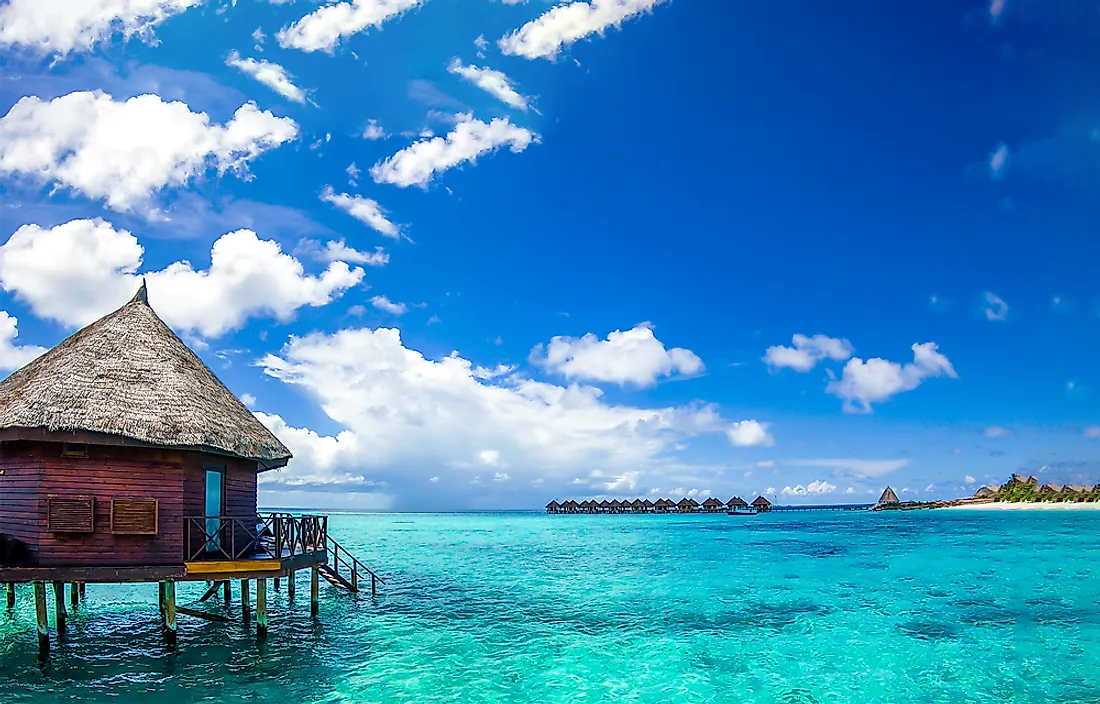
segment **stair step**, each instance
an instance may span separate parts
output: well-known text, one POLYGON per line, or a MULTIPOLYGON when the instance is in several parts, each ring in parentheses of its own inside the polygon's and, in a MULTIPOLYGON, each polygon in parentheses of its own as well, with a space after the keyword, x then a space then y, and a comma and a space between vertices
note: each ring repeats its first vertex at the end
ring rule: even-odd
POLYGON ((334 586, 353 592, 359 591, 354 588, 352 584, 330 567, 326 565, 320 565, 318 573, 334 586))

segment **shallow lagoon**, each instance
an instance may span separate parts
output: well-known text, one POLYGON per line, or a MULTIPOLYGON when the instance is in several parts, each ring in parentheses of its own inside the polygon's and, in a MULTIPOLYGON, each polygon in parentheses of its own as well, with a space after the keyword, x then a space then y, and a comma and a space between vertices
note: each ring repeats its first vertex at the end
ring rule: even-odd
MULTIPOLYGON (((332 534, 388 579, 379 597, 345 595, 323 588, 320 617, 308 617, 308 573, 302 573, 295 605, 286 604, 286 590, 269 594, 271 635, 262 645, 240 623, 235 584, 230 626, 179 616, 180 644, 169 652, 159 632, 154 586, 88 586, 88 602, 71 616, 67 635, 44 667, 37 660, 30 590, 22 590, 16 612, 0 612, 0 701, 9 702, 171 701, 390 702, 1100 702, 1100 512, 1008 512, 932 511, 899 513, 825 512, 754 516, 549 516, 534 514, 333 514, 332 534)), ((201 584, 179 588, 181 606, 199 599, 201 584)))

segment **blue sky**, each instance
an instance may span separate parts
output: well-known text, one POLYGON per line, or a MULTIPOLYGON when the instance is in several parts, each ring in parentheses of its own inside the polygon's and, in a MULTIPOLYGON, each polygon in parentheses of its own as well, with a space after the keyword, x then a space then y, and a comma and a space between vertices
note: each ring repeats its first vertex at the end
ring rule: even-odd
POLYGON ((967 4, 595 2, 412 0, 341 3, 204 0, 147 0, 143 14, 119 14, 107 0, 9 0, 0 14, 0 365, 8 371, 129 298, 143 274, 158 312, 296 453, 290 467, 264 476, 262 501, 285 506, 415 509, 536 508, 552 498, 767 494, 780 502, 867 501, 889 483, 909 498, 955 497, 1023 470, 1064 482, 1100 482, 1095 237, 1100 215, 1100 10, 1095 3, 1012 0, 967 4))

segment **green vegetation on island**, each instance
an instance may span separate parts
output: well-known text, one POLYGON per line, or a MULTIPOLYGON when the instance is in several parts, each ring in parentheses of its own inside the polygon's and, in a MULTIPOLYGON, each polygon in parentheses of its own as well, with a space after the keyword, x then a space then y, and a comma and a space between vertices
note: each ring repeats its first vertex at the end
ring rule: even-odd
POLYGON ((1064 485, 1049 483, 1040 485, 1037 477, 1013 474, 1010 480, 999 487, 986 486, 978 490, 974 495, 974 499, 988 499, 999 502, 1048 502, 1073 503, 1096 502, 1100 501, 1100 484, 1090 486, 1080 485, 1064 485))

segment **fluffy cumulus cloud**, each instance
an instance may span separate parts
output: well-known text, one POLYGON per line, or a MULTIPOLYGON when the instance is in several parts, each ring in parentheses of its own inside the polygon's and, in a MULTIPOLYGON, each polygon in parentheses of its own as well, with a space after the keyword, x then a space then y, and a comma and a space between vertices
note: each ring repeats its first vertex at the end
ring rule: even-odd
POLYGON ((404 304, 391 301, 388 297, 381 295, 377 295, 371 298, 371 304, 377 309, 395 316, 400 316, 405 314, 409 308, 404 304))
POLYGON ((991 177, 996 180, 1002 179, 1009 160, 1009 151, 1007 145, 1002 143, 990 154, 988 163, 991 177))
POLYGON ((993 425, 984 429, 982 433, 984 437, 992 439, 1006 437, 1012 433, 1009 429, 999 426, 993 425))
POLYGON ((290 118, 279 118, 250 102, 240 107, 225 125, 213 124, 205 113, 195 113, 183 102, 165 102, 157 95, 148 94, 121 101, 99 91, 73 93, 47 101, 34 96, 21 98, 0 121, 0 175, 19 176, 64 187, 93 199, 104 199, 110 208, 125 212, 165 188, 182 186, 214 167, 219 174, 228 171, 246 172, 247 164, 264 152, 297 137, 298 125, 290 118))
POLYGON ((76 51, 87 51, 97 44, 106 41, 116 32, 128 39, 135 35, 151 37, 152 29, 166 19, 191 7, 201 4, 204 0, 9 0, 0 7, 0 46, 20 46, 44 52, 64 55, 76 51))
POLYGON ((522 152, 533 142, 538 142, 538 135, 524 128, 514 125, 506 118, 495 118, 488 123, 475 119, 471 113, 457 114, 454 129, 444 137, 437 136, 414 143, 372 167, 370 173, 377 183, 389 183, 404 187, 415 185, 426 186, 434 175, 466 162, 473 163, 480 156, 507 144, 514 153, 522 152))
POLYGON ((531 352, 531 362, 567 378, 647 387, 655 385, 659 378, 677 374, 693 375, 702 371, 705 365, 692 351, 682 348, 667 349, 655 336, 651 326, 646 322, 626 331, 613 331, 603 341, 591 332, 580 338, 555 336, 547 346, 538 345, 531 352))
POLYGON ((1087 438, 1093 439, 1100 438, 1100 426, 1087 426, 1082 431, 1083 435, 1087 438))
POLYGON ((773 446, 774 438, 768 429, 769 425, 753 420, 745 420, 733 423, 726 431, 728 440, 732 445, 741 447, 756 446, 773 446))
POLYGON ((377 201, 357 195, 351 195, 344 193, 337 194, 331 187, 326 187, 323 191, 321 197, 323 201, 331 204, 385 236, 397 239, 401 239, 401 228, 389 219, 386 212, 377 201))
POLYGON ((0 285, 32 308, 36 315, 73 327, 85 325, 125 302, 136 291, 143 276, 148 282, 150 299, 161 318, 177 330, 214 337, 240 327, 250 317, 268 317, 287 321, 300 306, 323 306, 363 279, 363 270, 343 262, 333 262, 318 276, 306 274, 300 261, 281 251, 277 242, 261 240, 251 230, 240 230, 223 235, 213 244, 209 269, 195 269, 189 261, 178 261, 161 270, 139 273, 144 252, 136 237, 102 220, 76 220, 48 229, 29 224, 18 229, 0 249, 0 285))
POLYGON ((262 60, 258 60, 250 58, 242 59, 237 51, 231 51, 226 60, 227 65, 237 69, 273 90, 284 97, 294 102, 302 104, 306 102, 306 92, 294 84, 291 76, 281 65, 262 60))
POLYGON ((476 495, 483 498, 488 464, 508 468, 508 487, 528 486, 542 479, 538 495, 567 488, 573 478, 597 471, 600 482, 624 487, 642 482, 645 473, 665 463, 667 453, 693 435, 722 432, 726 425, 710 406, 644 408, 608 403, 597 388, 580 385, 562 386, 533 380, 517 374, 479 375, 477 366, 455 353, 435 361, 403 345, 397 329, 348 329, 293 339, 279 352, 259 361, 266 373, 313 396, 331 419, 346 430, 331 438, 281 426, 277 432, 295 454, 286 476, 320 482, 361 475, 379 483, 401 480, 405 486, 436 477, 440 491, 457 491, 478 477, 482 484, 476 495))
POLYGON ((457 56, 448 65, 449 72, 460 77, 476 86, 509 106, 526 111, 528 107, 529 99, 516 91, 514 83, 507 75, 500 71, 474 65, 464 65, 457 56))
POLYGON ((785 496, 792 497, 801 497, 817 495, 828 494, 835 492, 838 487, 823 480, 812 481, 807 486, 797 485, 793 487, 789 486, 784 487, 780 493, 785 496))
POLYGON ((873 358, 866 361, 859 358, 850 359, 844 367, 841 378, 830 381, 825 390, 843 400, 845 412, 871 412, 873 403, 883 402, 897 394, 915 389, 928 378, 944 376, 957 379, 956 373, 947 357, 940 353, 935 343, 913 344, 914 361, 903 365, 878 358, 873 358))
POLYGON ((0 311, 0 371, 14 370, 23 366, 46 351, 46 348, 30 345, 17 345, 15 340, 18 335, 17 325, 19 321, 5 311, 0 311))
POLYGON ((591 0, 587 2, 571 2, 558 5, 499 40, 498 45, 504 54, 515 55, 530 59, 542 58, 554 59, 562 49, 580 39, 596 34, 601 35, 609 27, 620 27, 623 21, 649 11, 664 0, 591 0))
POLYGON ((293 48, 308 52, 323 51, 332 52, 341 40, 366 30, 371 27, 380 28, 384 22, 397 17, 409 10, 424 4, 427 0, 352 0, 348 2, 331 3, 313 11, 279 32, 275 37, 282 48, 293 48))
POLYGON ((768 348, 763 359, 766 363, 774 368, 790 368, 799 372, 809 372, 820 360, 829 359, 836 361, 844 361, 850 358, 854 350, 848 340, 819 335, 810 336, 795 334, 792 339, 793 346, 789 347, 780 345, 768 348))

